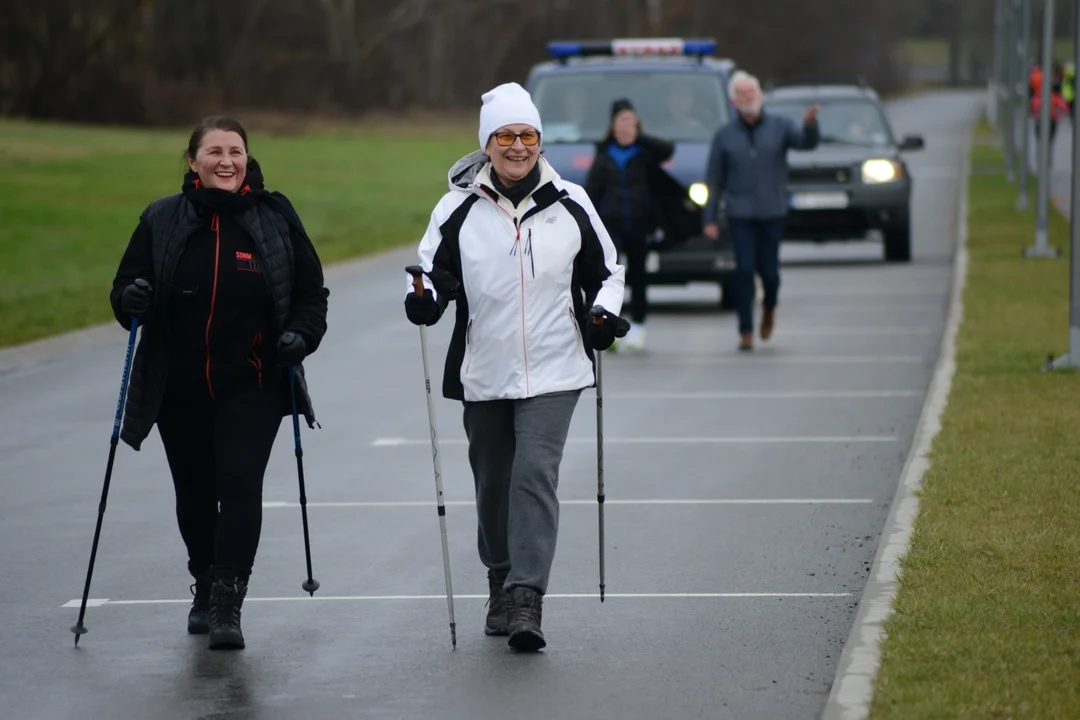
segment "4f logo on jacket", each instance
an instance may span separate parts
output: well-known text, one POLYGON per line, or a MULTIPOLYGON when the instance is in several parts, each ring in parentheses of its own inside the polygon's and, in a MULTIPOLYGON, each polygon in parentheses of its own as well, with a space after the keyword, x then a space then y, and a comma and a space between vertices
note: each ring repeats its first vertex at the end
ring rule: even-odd
POLYGON ((235 252, 238 271, 262 273, 262 266, 260 261, 253 258, 252 253, 240 251, 235 252))

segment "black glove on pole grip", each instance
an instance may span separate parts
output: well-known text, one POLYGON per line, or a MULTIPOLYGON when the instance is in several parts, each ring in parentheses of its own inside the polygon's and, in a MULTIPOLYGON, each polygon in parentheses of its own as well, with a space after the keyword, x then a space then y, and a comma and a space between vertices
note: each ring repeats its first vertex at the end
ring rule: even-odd
POLYGON ((419 295, 423 295, 425 289, 424 284, 422 279, 424 274, 423 268, 418 265, 413 265, 406 267, 406 272, 412 275, 413 281, 414 292, 419 295))

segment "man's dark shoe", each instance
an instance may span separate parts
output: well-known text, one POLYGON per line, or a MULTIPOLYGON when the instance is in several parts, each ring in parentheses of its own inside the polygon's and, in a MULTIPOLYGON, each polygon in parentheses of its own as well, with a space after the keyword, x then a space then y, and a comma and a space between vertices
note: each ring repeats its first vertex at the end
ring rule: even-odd
POLYGON ((775 309, 765 309, 762 315, 762 319, 760 329, 760 335, 763 340, 768 340, 772 335, 775 325, 775 309))
POLYGON ((508 644, 513 648, 520 651, 534 652, 546 647, 546 641, 541 629, 542 603, 542 597, 531 589, 523 587, 514 587, 509 594, 509 637, 508 644))
POLYGON ((211 572, 207 571, 205 573, 201 573, 195 577, 195 583, 191 585, 190 589, 194 596, 193 602, 189 612, 187 630, 188 634, 208 634, 210 630, 209 625, 209 611, 212 577, 211 572))
POLYGON ((247 583, 238 579, 226 581, 218 579, 211 586, 209 617, 209 649, 244 649, 245 642, 241 627, 241 607, 247 591, 247 583))
POLYGON ((485 634, 489 636, 508 636, 508 597, 506 591, 502 588, 505 580, 505 574, 501 574, 488 570, 489 593, 488 608, 485 626, 485 634))

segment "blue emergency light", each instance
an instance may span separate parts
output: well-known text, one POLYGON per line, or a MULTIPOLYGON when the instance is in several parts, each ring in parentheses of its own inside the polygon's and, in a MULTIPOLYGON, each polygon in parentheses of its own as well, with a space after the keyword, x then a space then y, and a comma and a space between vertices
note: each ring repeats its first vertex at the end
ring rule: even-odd
POLYGON ((624 39, 572 41, 552 41, 546 44, 550 57, 563 60, 573 57, 598 56, 698 56, 711 55, 716 51, 717 43, 713 38, 686 39, 682 38, 628 38, 624 39))

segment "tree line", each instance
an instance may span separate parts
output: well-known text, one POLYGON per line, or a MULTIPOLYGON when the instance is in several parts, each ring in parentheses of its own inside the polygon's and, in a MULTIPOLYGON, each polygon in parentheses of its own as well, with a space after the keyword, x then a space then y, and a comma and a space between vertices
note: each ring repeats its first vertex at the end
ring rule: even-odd
POLYGON ((0 14, 0 114, 106 123, 181 124, 223 107, 309 113, 399 112, 414 109, 475 108, 484 89, 508 80, 523 81, 531 65, 545 59, 548 40, 652 36, 715 37, 719 44, 718 52, 765 79, 795 82, 809 79, 853 82, 860 75, 884 93, 902 87, 906 76, 894 58, 896 41, 913 30, 963 28, 966 35, 993 39, 992 6, 978 0, 816 0, 466 0, 248 0, 242 4, 202 0, 39 0, 9 4, 0 14))

